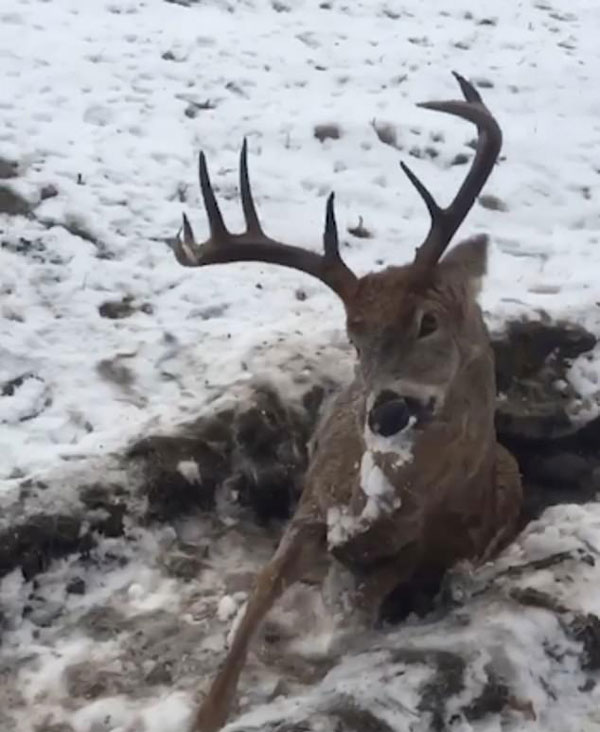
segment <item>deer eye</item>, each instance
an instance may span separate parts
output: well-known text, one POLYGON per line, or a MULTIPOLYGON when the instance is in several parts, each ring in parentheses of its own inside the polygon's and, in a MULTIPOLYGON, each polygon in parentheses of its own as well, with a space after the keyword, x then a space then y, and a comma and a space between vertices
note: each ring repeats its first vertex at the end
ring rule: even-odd
POLYGON ((438 322, 437 318, 434 314, 429 312, 425 312, 422 317, 420 322, 418 334, 418 339, 424 338, 430 335, 436 331, 438 327, 438 322))

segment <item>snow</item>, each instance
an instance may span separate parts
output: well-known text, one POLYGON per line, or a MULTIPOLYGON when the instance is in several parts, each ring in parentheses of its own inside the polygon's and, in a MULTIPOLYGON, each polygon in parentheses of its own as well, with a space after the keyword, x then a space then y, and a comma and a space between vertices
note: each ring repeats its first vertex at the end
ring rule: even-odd
MULTIPOLYGON (((327 516, 327 533, 328 545, 330 549, 345 542, 352 537, 365 530, 384 513, 388 513, 401 507, 401 500, 383 471, 376 462, 375 453, 367 449, 362 456, 360 467, 360 487, 367 499, 360 513, 356 515, 350 512, 350 508, 345 506, 335 506, 328 509, 327 516)), ((404 453, 399 453, 399 460, 404 453)))
POLYGON ((360 515, 360 519, 369 522, 378 518, 382 512, 388 512, 393 508, 400 508, 400 499, 395 499, 396 492, 383 471, 376 462, 374 454, 370 451, 365 451, 361 462, 360 479, 361 489, 367 497, 367 501, 360 515))
MULTIPOLYGON (((291 243, 319 249, 326 195, 334 189, 344 257, 357 273, 408 260, 429 224, 422 202, 399 171, 398 162, 406 159, 444 204, 451 198, 466 170, 451 163, 475 135, 465 123, 415 107, 417 101, 457 97, 452 68, 476 81, 504 131, 503 157, 485 190, 508 208, 504 211, 476 205, 461 233, 490 232, 491 257, 481 299, 490 328, 500 330, 507 319, 537 312, 578 322, 599 336, 600 209, 597 195, 600 166, 600 47, 597 42, 600 8, 596 0, 515 3, 376 0, 216 0, 185 5, 157 0, 3 0, 0 10, 0 54, 2 63, 0 157, 17 162, 19 177, 0 181, 35 206, 31 215, 0 216, 0 490, 7 495, 26 478, 52 480, 62 488, 39 498, 59 507, 71 501, 81 476, 114 475, 106 466, 132 440, 210 411, 225 392, 235 400, 255 374, 293 388, 293 377, 318 372, 339 375, 348 365, 342 306, 323 285, 297 272, 254 263, 198 270, 179 267, 164 240, 175 235, 186 210, 199 237, 206 231, 197 182, 197 151, 204 149, 225 218, 236 231, 243 223, 237 191, 237 160, 242 137, 248 137, 253 190, 266 231, 291 243), (320 141, 313 136, 315 125, 339 126, 339 138, 320 141), (122 304, 125 318, 102 318, 98 309, 107 302, 122 304), (355 238, 346 232, 362 217, 373 238, 355 238)), ((131 730, 180 732, 199 687, 204 690, 227 640, 219 615, 227 577, 241 568, 254 571, 273 550, 268 541, 250 550, 234 527, 219 522, 216 554, 194 583, 165 577, 162 561, 174 538, 144 530, 101 546, 100 566, 115 553, 129 558, 127 566, 80 567, 69 560, 55 563, 38 590, 61 613, 59 627, 38 627, 28 619, 4 632, 2 652, 15 669, 15 680, 3 682, 0 724, 19 731, 68 719, 76 732, 131 730), (176 618, 190 656, 181 688, 151 687, 150 700, 139 695, 145 679, 129 673, 136 658, 132 618, 148 634, 158 618, 176 618), (66 694, 64 673, 85 654, 99 663, 117 664, 132 685, 92 700, 66 694), (121 614, 117 634, 102 642, 81 628, 86 611, 107 607, 121 614), (86 577, 87 594, 64 596, 64 579, 77 571, 86 577)), ((531 699, 539 717, 532 730, 597 729, 598 691, 578 692, 582 673, 539 654, 545 642, 572 650, 551 613, 525 607, 489 614, 508 601, 491 594, 473 603, 471 628, 412 626, 382 640, 402 643, 415 632, 418 643, 465 644, 479 661, 508 665, 521 695, 531 699)), ((390 682, 372 673, 379 650, 343 661, 308 697, 282 702, 290 719, 341 690, 369 700, 395 729, 414 723, 419 685, 430 671, 416 664, 390 682)), ((600 520, 596 507, 560 507, 551 511, 510 550, 503 562, 525 561, 570 547, 598 547, 600 520)), ((538 574, 531 581, 584 612, 599 612, 598 576, 592 565, 573 564, 570 582, 560 569, 538 574)), ((600 346, 574 363, 569 377, 583 398, 576 408, 581 419, 599 413, 600 346)), ((14 573, 1 580, 3 614, 15 623, 34 589, 14 573)), ((201 477, 185 460, 179 470, 191 484, 201 477)), ((468 693, 475 693, 482 683, 471 666, 468 693)), ((253 718, 263 720, 278 713, 276 703, 253 718)), ((345 526, 343 513, 331 517, 331 526, 345 526)), ((495 730, 495 716, 476 729, 495 730)))
POLYGON ((225 622, 237 613, 238 605, 233 597, 227 595, 222 597, 218 604, 217 615, 221 622, 225 622))
MULTIPOLYGON (((453 611, 421 620, 411 617, 402 628, 349 639, 344 658, 319 683, 304 694, 252 709, 226 728, 229 732, 258 730, 270 732, 285 722, 313 732, 334 730, 340 708, 350 714, 368 710, 372 726, 423 732, 432 729, 431 716, 424 711, 425 690, 438 688, 442 699, 443 720, 455 719, 452 726, 464 732, 529 729, 556 732, 598 729, 598 686, 584 687, 586 675, 580 664, 581 645, 570 636, 567 627, 575 612, 583 611, 583 597, 594 598, 597 613, 597 590, 600 510, 596 504, 584 507, 558 507, 548 510, 543 518, 533 523, 498 560, 468 574, 466 598, 453 611), (492 679, 507 686, 512 710, 499 715, 489 712, 474 720, 465 715, 465 709, 481 695, 492 679), (514 602, 515 591, 534 588, 567 609, 562 615, 544 609, 514 602), (432 656, 443 653, 450 668, 464 668, 456 689, 442 679, 432 685, 432 656), (545 569, 536 569, 533 562, 555 556, 560 552, 566 553, 545 569), (595 542, 589 545, 579 534, 593 531, 595 542), (574 597, 574 587, 583 592, 574 597)), ((595 678, 597 671, 590 671, 590 678, 595 678)))
POLYGON ((177 469, 181 474, 189 483, 194 484, 201 483, 202 481, 198 463, 194 460, 182 460, 177 464, 177 469))
MULTIPOLYGON (((600 214, 595 194, 600 166, 597 87, 599 50, 593 32, 600 12, 594 0, 577 0, 565 13, 545 3, 499 7, 497 2, 437 4, 365 2, 322 4, 307 0, 277 6, 266 0, 180 4, 151 0, 80 3, 75 0, 5 0, 0 15, 2 66, 0 156, 18 161, 20 177, 5 182, 36 204, 45 186, 54 185, 59 194, 40 202, 33 217, 1 217, 2 313, 0 382, 34 373, 12 396, 0 398, 1 476, 7 480, 42 472, 61 460, 119 449, 132 436, 195 414, 222 390, 257 373, 270 374, 292 353, 310 353, 342 338, 343 309, 323 285, 299 273, 254 263, 200 270, 180 268, 163 240, 177 233, 185 209, 201 236, 203 221, 196 176, 197 150, 205 149, 226 220, 237 230, 242 222, 237 192, 237 158, 242 136, 249 138, 251 172, 257 203, 268 231, 291 242, 318 249, 326 194, 334 188, 346 259, 357 272, 408 259, 427 227, 426 210, 397 167, 402 158, 411 162, 443 202, 448 200, 465 172, 464 166, 449 164, 475 133, 468 124, 414 107, 416 101, 457 96, 451 67, 473 77, 504 128, 504 156, 485 191, 507 203, 507 213, 476 206, 463 230, 492 232, 491 262, 482 297, 491 327, 499 328, 507 317, 537 310, 576 319, 596 333, 600 330, 596 301, 600 214), (101 303, 131 297, 132 315, 117 321, 98 316, 101 303), (339 124, 341 137, 320 142, 312 134, 316 124, 339 124), (375 238, 358 240, 345 232, 361 216, 375 238), (395 130, 396 148, 380 142, 373 126, 395 130), (440 153, 432 161, 424 151, 432 146, 440 153)), ((585 416, 597 410, 598 359, 574 367, 585 416)))
POLYGON ((350 513, 349 509, 343 506, 335 506, 328 509, 327 516, 327 536, 328 546, 330 549, 336 546, 344 543, 358 532, 360 528, 357 517, 350 513))

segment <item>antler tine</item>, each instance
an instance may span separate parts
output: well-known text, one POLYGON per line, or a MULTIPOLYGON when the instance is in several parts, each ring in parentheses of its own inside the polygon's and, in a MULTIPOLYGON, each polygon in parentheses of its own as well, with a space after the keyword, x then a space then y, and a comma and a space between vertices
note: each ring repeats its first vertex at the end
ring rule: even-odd
POLYGON ((246 233, 256 235, 264 235, 256 210, 251 190, 248 173, 247 154, 247 141, 244 137, 240 155, 240 189, 242 205, 246 226, 246 233))
POLYGON ((210 236, 204 243, 196 243, 191 225, 185 213, 183 217, 183 238, 179 234, 172 244, 177 259, 183 266, 202 266, 239 261, 257 261, 284 266, 304 272, 317 278, 327 285, 345 301, 353 292, 357 278, 345 264, 339 254, 338 237, 333 205, 333 193, 327 201, 325 228, 323 236, 324 253, 320 254, 274 240, 264 233, 257 215, 249 181, 247 159, 247 142, 243 141, 240 157, 240 192, 246 227, 242 234, 232 234, 227 230, 211 184, 204 154, 200 153, 199 168, 200 185, 209 223, 210 236))
POLYGON ((201 191, 209 224, 210 234, 214 244, 218 244, 219 239, 227 240, 229 233, 226 227, 213 190, 208 171, 205 154, 201 151, 199 157, 199 178, 201 191))
POLYGON ((460 73, 453 71, 451 72, 459 84, 464 97, 469 102, 478 102, 483 104, 481 96, 474 86, 469 82, 460 73))
POLYGON ((416 105, 422 108, 448 113, 474 123, 478 129, 478 141, 475 157, 468 173, 450 205, 445 208, 440 207, 426 187, 408 166, 401 162, 401 167, 427 206, 431 219, 430 231, 422 245, 418 248, 415 258, 415 263, 426 267, 432 267, 439 259, 474 203, 488 178, 498 157, 502 142, 502 135, 499 125, 483 102, 477 90, 460 74, 453 72, 465 99, 458 101, 427 102, 416 105))
POLYGON ((323 241, 325 257, 332 264, 337 261, 342 261, 339 252, 339 244, 337 227, 334 208, 334 193, 332 192, 328 197, 326 205, 326 212, 325 225, 323 237, 323 241))

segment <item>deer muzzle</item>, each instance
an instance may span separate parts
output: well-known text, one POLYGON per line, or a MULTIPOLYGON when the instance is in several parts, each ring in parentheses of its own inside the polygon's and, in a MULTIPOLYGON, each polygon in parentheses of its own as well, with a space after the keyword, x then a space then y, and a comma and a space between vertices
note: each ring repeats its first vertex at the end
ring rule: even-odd
POLYGON ((417 427, 421 426, 431 417, 433 410, 433 405, 430 401, 426 406, 419 400, 413 397, 404 397, 391 390, 386 389, 380 392, 376 398, 368 414, 367 420, 368 426, 372 433, 384 437, 390 437, 400 433, 407 427, 413 417, 413 422, 417 427))

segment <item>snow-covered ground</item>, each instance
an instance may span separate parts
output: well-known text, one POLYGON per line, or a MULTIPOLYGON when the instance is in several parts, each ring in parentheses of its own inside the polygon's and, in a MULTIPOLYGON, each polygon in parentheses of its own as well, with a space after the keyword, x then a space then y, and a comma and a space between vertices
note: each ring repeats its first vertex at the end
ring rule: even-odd
POLYGON ((272 346, 253 367, 266 373, 286 348, 307 351, 341 336, 343 309, 321 284, 297 273, 260 265, 239 265, 202 270, 181 269, 162 240, 177 233, 184 208, 201 234, 203 223, 196 173, 199 148, 206 151, 227 220, 235 227, 242 223, 237 193, 237 156, 243 135, 248 137, 255 194, 268 231, 291 242, 319 248, 326 194, 335 189, 340 227, 354 226, 361 215, 375 238, 361 240, 346 234, 348 263, 359 272, 409 259, 429 223, 423 205, 398 167, 399 160, 422 154, 412 165, 443 201, 451 198, 466 168, 449 164, 475 134, 467 123, 414 107, 417 101, 457 97, 452 68, 476 81, 505 133, 504 156, 485 191, 506 203, 506 213, 476 206, 463 231, 490 230, 494 248, 483 301, 492 321, 540 307, 554 314, 572 313, 598 331, 597 276, 600 259, 598 188, 600 165, 600 52, 595 31, 600 22, 600 8, 594 0, 579 0, 563 8, 558 2, 321 2, 250 0, 175 4, 162 1, 4 0, 0 12, 0 50, 2 57, 0 156, 19 162, 20 176, 8 183, 36 203, 44 186, 54 185, 59 193, 36 206, 34 218, 1 217, 0 383, 33 373, 11 396, 0 397, 1 476, 6 479, 31 475, 69 456, 91 454, 117 446, 155 421, 165 422, 197 412, 211 394, 248 375, 241 366, 250 352, 264 342, 272 346), (100 303, 133 297, 134 314, 117 321, 99 317, 100 303), (320 142, 314 136, 315 124, 339 124, 341 137, 320 142), (391 125, 398 149, 380 142, 374 128, 391 125), (304 302, 295 297, 299 287, 308 295, 304 302))
MULTIPOLYGON (((458 153, 470 153, 474 130, 464 122, 414 107, 417 101, 457 97, 453 69, 475 82, 504 129, 504 154, 484 193, 498 198, 503 210, 476 205, 463 232, 489 231, 492 242, 490 269, 482 297, 490 325, 499 328, 508 317, 539 310, 578 321, 599 336, 600 191, 600 6, 596 0, 529 0, 522 2, 442 0, 218 0, 178 4, 159 0, 2 0, 0 7, 0 158, 18 163, 18 176, 0 182, 24 196, 34 206, 32 216, 0 216, 0 487, 7 493, 25 478, 61 476, 75 461, 80 471, 139 436, 199 414, 228 387, 257 375, 278 378, 281 367, 300 368, 297 353, 333 371, 344 339, 342 307, 321 284, 293 271, 252 264, 192 270, 179 267, 164 240, 176 234, 185 209, 199 235, 205 226, 197 183, 197 153, 205 150, 226 219, 234 229, 242 220, 237 193, 237 160, 242 137, 249 139, 251 176, 259 210, 268 233, 289 242, 319 248, 326 195, 334 189, 346 261, 357 273, 408 260, 429 224, 422 203, 397 166, 406 159, 444 203, 453 195, 467 168, 452 163, 458 153), (100 316, 99 305, 129 297, 132 313, 119 320, 100 316), (374 238, 356 238, 347 232, 361 217, 374 238), (317 125, 338 126, 338 139, 317 140, 317 125)), ((103 721, 106 708, 69 700, 61 669, 85 656, 115 660, 117 639, 87 644, 67 627, 60 643, 52 634, 41 641, 29 625, 9 641, 44 663, 39 667, 21 658, 23 701, 37 708, 35 720, 15 712, 19 732, 64 707, 76 732, 137 729, 125 701, 113 701, 112 721, 103 721)), ((158 568, 136 577, 141 562, 159 563, 159 538, 150 534, 116 552, 134 552, 133 568, 98 582, 80 603, 105 604, 111 594, 125 615, 145 612, 186 613, 205 589, 226 618, 229 604, 215 599, 224 587, 167 585, 158 568)), ((190 689, 154 698, 161 712, 145 700, 130 708, 144 709, 148 729, 180 731, 177 715, 187 715, 190 689)), ((596 413, 600 360, 579 359, 571 376, 585 398, 583 412, 596 413)), ((25 590, 15 574, 4 580, 2 594, 16 609, 25 590)), ((240 551, 239 566, 251 569, 263 558, 240 551)), ((73 618, 84 611, 71 597, 73 618)), ((142 693, 126 688, 118 699, 142 693)))

